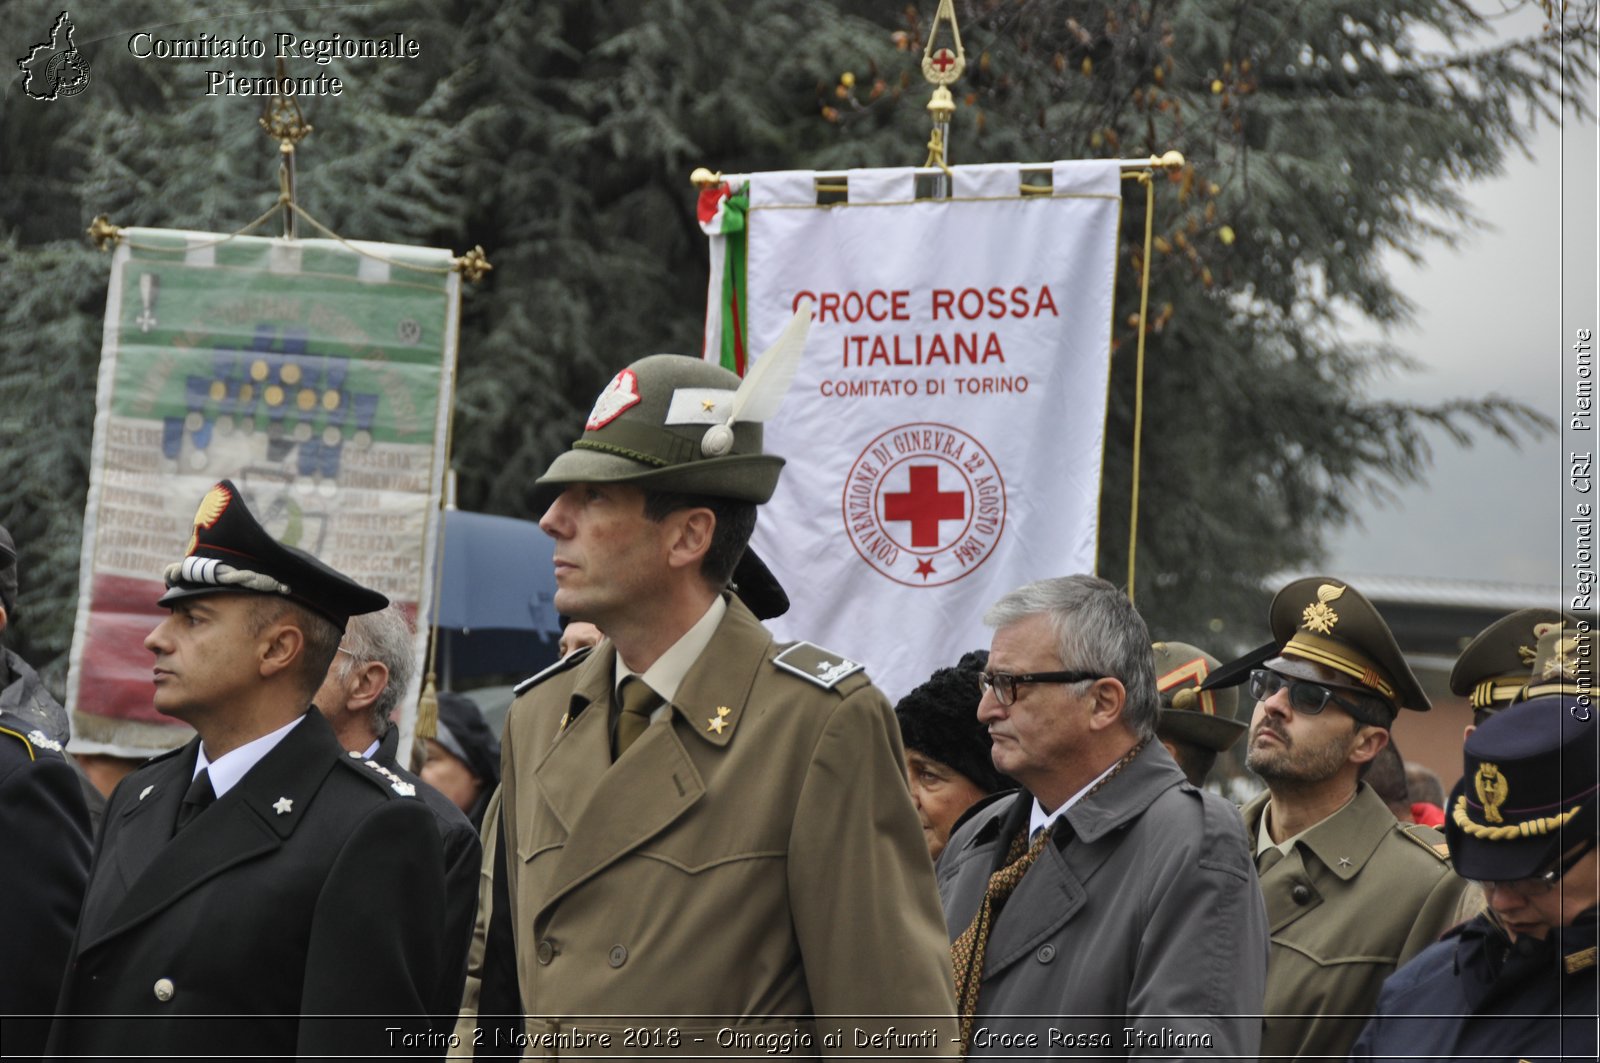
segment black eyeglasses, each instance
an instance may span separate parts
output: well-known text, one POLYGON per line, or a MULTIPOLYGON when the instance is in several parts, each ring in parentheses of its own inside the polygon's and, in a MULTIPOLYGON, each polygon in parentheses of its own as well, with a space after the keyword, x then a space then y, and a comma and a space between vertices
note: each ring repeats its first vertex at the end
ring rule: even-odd
POLYGON ((1258 668, 1251 671, 1249 679, 1249 692, 1256 701, 1264 701, 1287 685, 1290 706, 1297 712, 1306 715, 1320 715, 1331 701, 1354 717, 1365 720, 1360 708, 1352 702, 1339 696, 1333 687, 1311 681, 1292 679, 1271 670, 1258 668))
POLYGON ((1477 880, 1486 897, 1491 896, 1494 889, 1499 889, 1516 893, 1526 898, 1541 896, 1551 892, 1563 877, 1595 847, 1591 844, 1582 846, 1569 855, 1559 857, 1547 870, 1533 877, 1514 880, 1477 880))
POLYGON ((1025 674, 1015 674, 1003 672, 979 672, 978 679, 981 693, 992 693, 998 703, 1004 707, 1014 703, 1018 685, 1029 683, 1060 683, 1067 684, 1100 679, 1107 677, 1096 673, 1080 671, 1057 671, 1025 674))

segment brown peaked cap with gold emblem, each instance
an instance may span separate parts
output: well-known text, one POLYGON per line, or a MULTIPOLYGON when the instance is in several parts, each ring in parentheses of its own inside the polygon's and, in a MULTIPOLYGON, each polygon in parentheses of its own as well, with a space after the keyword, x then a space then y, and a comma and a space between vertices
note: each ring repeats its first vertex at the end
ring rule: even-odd
POLYGON ((222 480, 209 490, 197 510, 185 558, 168 566, 164 576, 168 589, 158 603, 170 608, 176 601, 221 593, 278 594, 323 616, 343 630, 349 616, 377 611, 389 604, 386 596, 359 584, 302 550, 276 541, 254 518, 233 481, 222 480))
POLYGON ((1297 580, 1280 589, 1269 609, 1269 623, 1274 639, 1280 643, 1279 656, 1267 665, 1285 674, 1315 680, 1317 675, 1309 669, 1297 674, 1295 664, 1308 661, 1331 668, 1351 680, 1350 686, 1380 697, 1396 709, 1427 711, 1432 707, 1388 626, 1370 600, 1342 580, 1318 575, 1297 580))
POLYGON ((1221 666, 1217 659, 1199 648, 1180 642, 1158 642, 1152 645, 1159 701, 1157 734, 1219 752, 1229 749, 1247 729, 1247 724, 1237 719, 1238 692, 1235 687, 1201 690, 1200 686, 1221 666))
POLYGON ((1449 679, 1451 692, 1467 699, 1474 710, 1498 710, 1517 700, 1529 682, 1541 630, 1546 625, 1575 624, 1575 619, 1553 608, 1529 608, 1515 611, 1487 626, 1467 644, 1456 661, 1449 679))
POLYGON ((1540 625, 1528 684, 1518 695, 1518 701, 1559 694, 1583 697, 1593 700, 1596 645, 1593 631, 1578 628, 1575 621, 1569 627, 1557 622, 1540 625))

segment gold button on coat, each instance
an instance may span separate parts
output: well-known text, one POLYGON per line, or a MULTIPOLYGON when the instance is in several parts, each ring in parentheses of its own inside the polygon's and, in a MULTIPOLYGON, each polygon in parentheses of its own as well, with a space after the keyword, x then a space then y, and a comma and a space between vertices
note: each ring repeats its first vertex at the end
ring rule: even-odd
POLYGON ((154 983, 153 990, 156 999, 164 1003, 170 1001, 175 993, 175 985, 169 978, 161 978, 154 983))

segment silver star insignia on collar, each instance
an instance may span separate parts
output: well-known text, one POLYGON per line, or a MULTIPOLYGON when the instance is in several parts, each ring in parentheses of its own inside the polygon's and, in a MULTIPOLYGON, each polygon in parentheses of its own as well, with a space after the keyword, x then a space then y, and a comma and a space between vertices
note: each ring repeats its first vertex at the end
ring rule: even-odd
POLYGON ((1351 862, 1349 858, 1340 858, 1338 861, 1339 866, 1343 868, 1351 866, 1351 862))
POLYGON ((293 801, 286 797, 280 797, 272 806, 278 815, 289 814, 292 810, 293 801))

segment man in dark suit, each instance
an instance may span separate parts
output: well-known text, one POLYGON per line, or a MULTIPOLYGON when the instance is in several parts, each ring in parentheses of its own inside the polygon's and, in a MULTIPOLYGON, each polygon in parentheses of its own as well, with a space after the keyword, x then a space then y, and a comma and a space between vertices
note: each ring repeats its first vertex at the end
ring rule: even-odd
POLYGON ((154 655, 155 707, 195 727, 198 738, 124 779, 108 806, 52 1034, 53 1051, 78 1058, 203 1057, 388 1054, 427 1038, 424 1014, 437 1007, 443 949, 438 911, 445 903, 443 863, 433 818, 411 784, 371 760, 350 758, 309 700, 326 674, 348 616, 381 609, 387 601, 301 551, 274 541, 254 519, 232 482, 222 480, 202 500, 185 559, 168 567, 162 604, 172 611, 145 640, 154 655))
POLYGON ((399 729, 391 724, 391 714, 408 688, 414 671, 413 636, 406 619, 392 604, 383 610, 351 617, 327 676, 312 700, 330 723, 341 746, 353 757, 371 758, 412 785, 434 816, 445 863, 447 905, 439 910, 445 951, 440 999, 453 1004, 461 998, 477 903, 482 849, 476 828, 449 798, 398 764, 399 729))
MULTIPOLYGON (((69 728, 65 710, 50 696, 35 671, 13 651, 0 647, 0 855, 0 895, 12 917, 5 938, 4 960, 0 960, 0 1016, 6 1016, 0 1036, 6 1055, 36 1056, 41 1049, 87 882, 90 853, 90 818, 79 777, 63 751, 69 728)), ((14 613, 17 595, 16 551, 8 531, 0 526, 0 635, 5 632, 14 613)))

